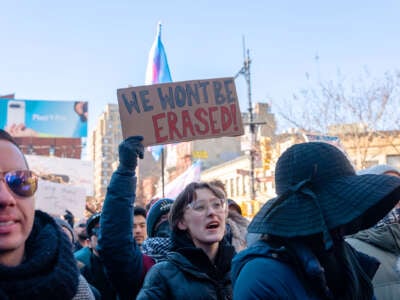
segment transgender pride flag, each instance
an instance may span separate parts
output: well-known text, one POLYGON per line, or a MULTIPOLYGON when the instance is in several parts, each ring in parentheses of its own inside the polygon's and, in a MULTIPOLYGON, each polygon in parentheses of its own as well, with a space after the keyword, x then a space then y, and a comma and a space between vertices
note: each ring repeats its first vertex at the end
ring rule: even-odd
POLYGON ((164 47, 161 40, 161 23, 158 24, 157 34, 152 46, 149 54, 147 67, 145 83, 146 85, 151 84, 171 82, 172 81, 171 77, 168 63, 167 58, 164 47))
MULTIPOLYGON (((161 40, 161 23, 158 23, 157 34, 149 53, 145 82, 146 85, 160 83, 172 82, 168 63, 167 58, 164 47, 161 40)), ((162 153, 163 145, 157 145, 149 147, 148 146, 148 150, 152 152, 154 159, 158 161, 162 153)))

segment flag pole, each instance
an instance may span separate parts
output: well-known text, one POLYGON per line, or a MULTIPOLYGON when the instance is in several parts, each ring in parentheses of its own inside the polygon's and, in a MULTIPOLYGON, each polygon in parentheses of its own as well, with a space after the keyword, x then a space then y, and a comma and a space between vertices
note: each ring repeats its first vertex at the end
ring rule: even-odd
MULTIPOLYGON (((159 20, 157 27, 157 33, 149 53, 148 62, 146 72, 145 84, 154 84, 161 83, 172 82, 171 76, 168 63, 167 58, 163 44, 161 40, 161 35, 162 25, 159 20)), ((162 192, 162 196, 165 197, 165 178, 164 174, 165 170, 164 164, 164 145, 156 145, 152 151, 154 157, 157 162, 161 155, 161 170, 162 192), (161 147, 161 151, 157 150, 161 147)))
POLYGON ((165 187, 164 170, 164 146, 161 151, 161 171, 162 187, 162 197, 165 198, 165 187))

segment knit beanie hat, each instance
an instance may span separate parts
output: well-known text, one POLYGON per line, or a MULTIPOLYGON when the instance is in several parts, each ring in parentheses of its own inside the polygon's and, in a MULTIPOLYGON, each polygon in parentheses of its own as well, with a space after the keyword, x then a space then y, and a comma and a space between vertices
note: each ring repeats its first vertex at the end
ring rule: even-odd
POLYGON ((54 219, 59 226, 65 228, 71 233, 72 239, 72 243, 76 242, 75 241, 75 234, 73 229, 68 222, 58 217, 54 217, 54 219))
POLYGON ((241 215, 242 215, 242 211, 241 208, 237 202, 232 199, 228 198, 227 200, 228 204, 228 208, 233 208, 241 215))
POLYGON ((168 214, 173 203, 173 200, 168 198, 163 198, 158 200, 150 207, 150 208, 147 214, 146 222, 147 224, 147 231, 148 237, 153 237, 155 233, 155 227, 158 222, 162 216, 168 214))

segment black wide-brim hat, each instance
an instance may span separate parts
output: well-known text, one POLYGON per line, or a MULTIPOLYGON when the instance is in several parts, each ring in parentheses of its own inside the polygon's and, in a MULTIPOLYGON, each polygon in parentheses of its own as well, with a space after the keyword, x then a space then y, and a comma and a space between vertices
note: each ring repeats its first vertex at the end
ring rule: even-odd
POLYGON ((313 235, 319 233, 323 233, 325 243, 331 244, 329 231, 342 226, 344 234, 351 234, 370 227, 374 225, 392 209, 400 199, 400 178, 387 175, 356 175, 353 167, 343 152, 334 146, 326 143, 315 142, 294 145, 284 152, 277 162, 275 173, 275 178, 277 197, 265 203, 253 219, 248 228, 248 232, 268 234, 289 238, 313 235))

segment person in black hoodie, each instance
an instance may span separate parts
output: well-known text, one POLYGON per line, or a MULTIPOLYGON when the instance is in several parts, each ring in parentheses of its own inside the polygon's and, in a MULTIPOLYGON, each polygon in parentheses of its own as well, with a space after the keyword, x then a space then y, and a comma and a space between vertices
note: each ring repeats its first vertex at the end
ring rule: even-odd
POLYGON ((70 241, 66 235, 51 216, 41 211, 35 211, 35 203, 34 196, 38 183, 38 178, 29 168, 24 155, 12 137, 5 130, 0 130, 0 299, 95 299, 87 282, 80 274, 73 255, 70 241))
POLYGON ((234 249, 224 238, 227 213, 227 204, 224 193, 215 186, 204 182, 194 182, 187 185, 174 202, 171 208, 169 219, 172 231, 171 237, 172 243, 171 251, 167 254, 166 260, 157 263, 149 270, 137 299, 206 299, 232 299, 232 292, 230 274, 231 261, 235 253, 234 249))

